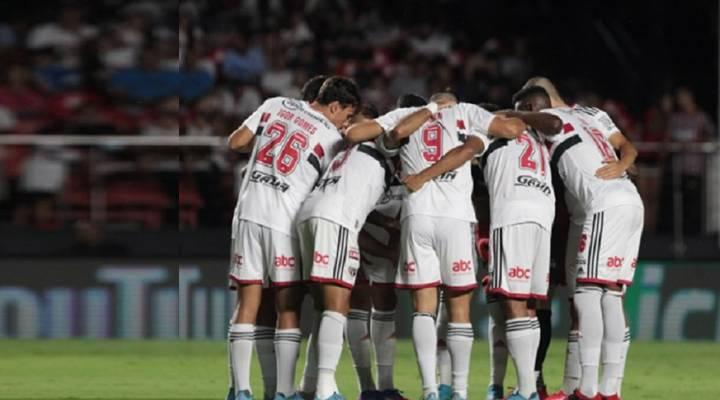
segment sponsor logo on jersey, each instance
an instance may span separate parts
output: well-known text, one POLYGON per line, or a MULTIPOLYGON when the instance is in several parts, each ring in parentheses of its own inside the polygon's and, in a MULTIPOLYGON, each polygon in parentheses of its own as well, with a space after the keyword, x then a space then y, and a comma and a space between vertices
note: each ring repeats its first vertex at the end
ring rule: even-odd
POLYGON ((511 268, 510 268, 508 272, 508 276, 510 279, 517 280, 528 280, 530 279, 531 271, 529 268, 524 268, 519 266, 515 266, 511 268))
POLYGON ((457 174, 457 171, 449 171, 433 179, 436 181, 443 182, 447 182, 452 181, 456 178, 457 174))
POLYGON ((313 264, 316 265, 327 266, 329 262, 329 255, 320 253, 321 252, 315 251, 314 253, 313 260, 313 264))
POLYGON ((286 256, 283 255, 275 257, 274 264, 276 267, 283 268, 294 268, 295 264, 295 257, 288 257, 286 256))
POLYGON ((328 186, 334 185, 338 183, 342 177, 338 176, 334 176, 336 177, 332 177, 321 179, 316 183, 315 188, 316 189, 323 190, 328 186))
POLYGON ((350 259, 359 260, 360 258, 360 254, 358 250, 354 248, 350 248, 348 251, 348 256, 350 259))
POLYGON ((620 267, 623 265, 624 259, 623 257, 619 257, 615 256, 613 257, 609 257, 607 261, 607 267, 614 268, 620 267))
POLYGON ((284 107, 291 110, 299 110, 303 107, 300 101, 293 99, 285 98, 287 99, 283 99, 282 103, 283 107, 284 107))
POLYGON ((452 272, 455 273, 462 273, 471 272, 472 270, 472 266, 471 261, 467 260, 459 260, 452 263, 452 272))
POLYGON ((416 270, 416 263, 413 261, 409 261, 411 262, 406 262, 403 268, 405 272, 412 273, 414 273, 416 270))
POLYGON ((273 175, 262 172, 257 170, 253 170, 250 177, 250 181, 261 184, 282 192, 286 192, 290 187, 289 183, 284 182, 277 177, 273 175))
POLYGON ((549 196, 552 192, 548 184, 532 176, 526 175, 519 175, 516 181, 515 186, 522 186, 529 187, 537 189, 547 196, 549 196))

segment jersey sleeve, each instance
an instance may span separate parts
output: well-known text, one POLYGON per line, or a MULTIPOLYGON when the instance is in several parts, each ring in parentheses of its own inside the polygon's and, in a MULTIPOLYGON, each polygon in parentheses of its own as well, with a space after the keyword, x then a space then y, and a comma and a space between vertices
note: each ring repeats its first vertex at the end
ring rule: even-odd
POLYGON ((495 117, 495 115, 480 107, 469 103, 460 103, 466 107, 466 113, 469 124, 469 135, 479 138, 484 143, 483 151, 477 155, 481 155, 489 147, 490 141, 488 129, 492 121, 495 117))
POLYGON ((269 119, 273 106, 278 98, 271 98, 264 101, 262 105, 252 113, 249 117, 245 119, 241 125, 246 127, 255 133, 258 133, 258 127, 269 119))
POLYGON ((602 132, 603 136, 607 139, 613 134, 620 131, 611 118, 606 112, 602 111, 598 111, 594 118, 598 129, 602 132))
POLYGON ((395 127, 399 123, 401 119, 415 111, 419 109, 419 107, 409 107, 407 108, 399 108, 389 112, 375 119, 375 123, 376 122, 384 129, 382 130, 388 131, 395 127))

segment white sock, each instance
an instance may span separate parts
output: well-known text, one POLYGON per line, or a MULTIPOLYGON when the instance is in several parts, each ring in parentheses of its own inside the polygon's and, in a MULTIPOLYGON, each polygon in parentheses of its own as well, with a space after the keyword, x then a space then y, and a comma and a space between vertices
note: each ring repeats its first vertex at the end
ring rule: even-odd
POLYGON ((531 317, 530 322, 531 320, 531 324, 533 335, 533 341, 534 339, 533 346, 533 364, 534 378, 537 383, 538 374, 535 374, 535 364, 537 356, 537 351, 540 341, 541 332, 540 331, 540 324, 537 317, 531 317))
POLYGON ((368 326, 368 320, 370 316, 370 311, 355 309, 350 309, 347 318, 346 334, 355 370, 357 375, 360 391, 376 390, 372 375, 371 366, 371 355, 370 336, 368 326))
POLYGON ((614 291, 605 291, 602 297, 602 306, 604 329, 602 359, 602 376, 600 382, 599 391, 601 395, 610 396, 618 393, 618 389, 620 376, 622 375, 622 362, 623 344, 625 333, 625 321, 621 293, 614 291))
POLYGON ((568 335, 568 340, 565 360, 565 364, 563 382, 563 389, 564 393, 571 394, 578 388, 581 374, 581 370, 579 350, 579 331, 575 330, 571 330, 568 335))
POLYGON ((443 385, 452 386, 452 364, 450 353, 447 346, 448 318, 448 314, 444 299, 444 293, 441 290, 436 323, 438 340, 437 351, 437 365, 439 384, 443 385))
POLYGON ((235 384, 234 381, 234 377, 232 361, 231 342, 231 335, 230 330, 232 325, 231 321, 228 326, 228 330, 226 342, 227 342, 227 349, 228 371, 228 375, 229 389, 232 389, 234 391, 235 384))
POLYGON ((276 392, 289 396, 294 393, 294 385, 295 369, 300 348, 301 336, 301 332, 299 328, 293 328, 291 329, 277 329, 275 336, 275 347, 277 363, 277 387, 276 392))
POLYGON ((275 328, 264 326, 255 326, 255 347, 261 369, 264 387, 264 397, 274 397, 276 389, 276 356, 274 344, 275 328))
POLYGON ((243 390, 247 390, 251 391, 250 382, 250 372, 254 338, 254 334, 255 328, 253 324, 232 324, 229 331, 230 349, 230 354, 236 393, 243 390))
POLYGON ((433 315, 426 313, 419 313, 413 313, 412 335, 415 353, 421 377, 423 390, 423 398, 432 393, 437 394, 436 368, 437 334, 433 315))
POLYGON ((620 398, 621 395, 622 383, 627 360, 627 355, 630 347, 631 337, 630 328, 626 326, 621 356, 621 366, 620 375, 618 381, 617 394, 620 398))
POLYGON ((452 384, 453 392, 458 393, 462 398, 467 398, 467 392, 469 368, 474 337, 473 326, 469 323, 451 323, 448 324, 447 345, 452 361, 452 384))
POLYGON ((299 387, 301 392, 306 393, 312 393, 316 392, 318 371, 317 365, 318 363, 317 348, 317 341, 320 323, 323 315, 314 309, 312 330, 307 342, 305 364, 301 381, 299 387))
POLYGON ((602 296, 602 289, 595 287, 582 287, 577 289, 574 298, 574 302, 578 311, 580 336, 579 334, 579 350, 581 366, 581 375, 579 387, 582 394, 588 397, 594 397, 597 392, 598 373, 600 358, 603 336, 603 325, 601 300, 602 296))
POLYGON ((503 386, 506 372, 508 355, 507 342, 505 331, 505 318, 500 302, 493 302, 488 304, 488 311, 490 315, 488 319, 488 339, 491 363, 490 364, 490 380, 491 384, 496 385, 503 386))
POLYGON ((396 349, 395 322, 395 311, 383 311, 373 310, 371 318, 371 337, 374 345, 378 375, 377 378, 378 390, 384 390, 394 389, 393 373, 396 349))
POLYGON ((346 321, 346 317, 340 313, 332 311, 324 311, 320 326, 318 338, 318 378, 316 398, 325 399, 339 391, 335 379, 335 372, 341 356, 343 347, 343 333, 346 321))
POLYGON ((535 356, 534 349, 535 338, 530 318, 525 317, 509 319, 506 322, 506 333, 508 350, 513 359, 516 368, 517 376, 517 389, 523 397, 528 398, 536 391, 534 375, 534 360, 535 356))

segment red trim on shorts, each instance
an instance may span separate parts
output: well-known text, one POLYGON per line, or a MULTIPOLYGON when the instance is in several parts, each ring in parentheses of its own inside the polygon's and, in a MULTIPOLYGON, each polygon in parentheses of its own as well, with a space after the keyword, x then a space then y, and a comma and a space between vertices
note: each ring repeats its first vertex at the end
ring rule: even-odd
POLYGON ((604 285, 608 285, 617 284, 618 282, 619 281, 614 281, 595 278, 577 278, 576 281, 578 283, 587 283, 604 285))
POLYGON ((258 280, 249 280, 241 279, 233 274, 229 274, 229 278, 236 282, 237 284, 242 285, 247 285, 258 284, 262 285, 263 284, 263 280, 262 279, 258 280))
POLYGON ((353 289, 353 285, 341 280, 330 278, 321 278, 323 277, 310 276, 310 281, 315 283, 326 284, 333 284, 349 289, 353 289))
POLYGON ((442 285, 445 290, 452 291, 466 291, 473 290, 479 287, 480 286, 476 283, 472 284, 463 286, 454 286, 442 285))
POLYGON ((529 294, 522 294, 512 293, 505 290, 501 288, 491 288, 488 293, 495 295, 499 295, 507 298, 521 300, 527 300, 533 297, 533 295, 529 294))
POLYGON ((270 286, 274 288, 281 288, 294 286, 298 285, 305 284, 308 282, 304 280, 298 280, 300 281, 284 282, 277 282, 271 281, 271 282, 270 286))
POLYGON ((374 281, 370 283, 371 286, 386 287, 396 287, 396 284, 392 282, 374 282, 374 281))
POLYGON ((395 284, 395 287, 399 289, 407 289, 414 290, 435 287, 437 287, 441 285, 441 281, 437 281, 433 282, 424 284, 395 284))
POLYGON ((630 286, 632 285, 632 281, 620 280, 618 280, 617 283, 620 284, 628 286, 630 286))

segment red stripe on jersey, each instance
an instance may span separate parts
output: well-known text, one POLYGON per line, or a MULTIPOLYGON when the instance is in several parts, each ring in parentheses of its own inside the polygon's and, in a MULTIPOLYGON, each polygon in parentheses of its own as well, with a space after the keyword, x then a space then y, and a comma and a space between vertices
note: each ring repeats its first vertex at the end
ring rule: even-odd
POLYGON ((465 127, 464 120, 457 120, 457 128, 463 130, 467 129, 465 127))
POLYGON ((259 122, 266 122, 268 121, 270 117, 270 113, 266 113, 268 112, 264 113, 263 113, 261 117, 261 121, 259 122))
POLYGON ((563 133, 568 133, 574 131, 574 127, 569 123, 565 123, 563 126, 563 133))
POLYGON ((318 144, 314 147, 313 152, 317 157, 321 159, 323 158, 325 153, 323 147, 319 144, 318 144))

